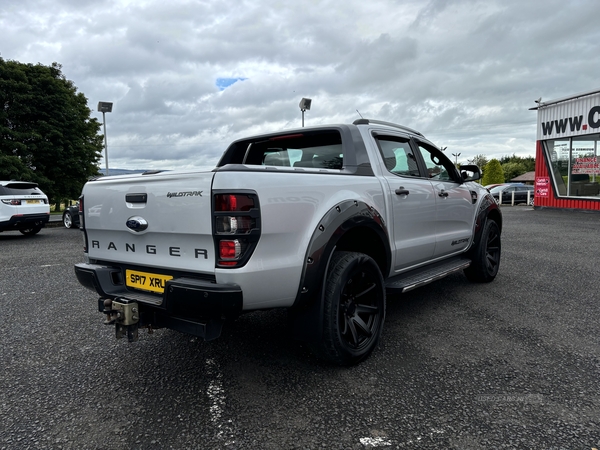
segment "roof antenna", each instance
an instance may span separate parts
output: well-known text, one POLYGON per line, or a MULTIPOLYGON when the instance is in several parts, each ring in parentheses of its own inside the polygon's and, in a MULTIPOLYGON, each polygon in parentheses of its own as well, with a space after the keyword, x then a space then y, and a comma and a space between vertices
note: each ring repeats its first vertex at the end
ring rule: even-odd
POLYGON ((362 120, 363 117, 359 111, 358 110, 357 108, 356 111, 359 115, 361 118, 362 120))

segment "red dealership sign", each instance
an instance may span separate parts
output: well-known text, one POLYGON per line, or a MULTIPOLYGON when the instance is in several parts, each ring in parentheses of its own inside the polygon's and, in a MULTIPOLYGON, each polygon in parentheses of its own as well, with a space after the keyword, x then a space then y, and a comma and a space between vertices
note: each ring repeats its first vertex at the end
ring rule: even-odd
POLYGON ((549 192, 550 184, 549 177, 536 177, 535 188, 535 196, 542 197, 549 197, 549 192))

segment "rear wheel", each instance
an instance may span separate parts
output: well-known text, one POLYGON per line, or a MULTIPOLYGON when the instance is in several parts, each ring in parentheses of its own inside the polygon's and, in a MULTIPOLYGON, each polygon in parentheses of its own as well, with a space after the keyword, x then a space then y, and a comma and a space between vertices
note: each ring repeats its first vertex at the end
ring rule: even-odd
POLYGON ((24 235, 29 236, 39 233, 42 227, 40 226, 36 226, 36 227, 21 229, 18 230, 24 235))
POLYGON ((337 364, 344 365, 355 364, 367 358, 377 345, 381 335, 385 314, 386 299, 384 281, 377 263, 370 257, 362 253, 350 252, 336 252, 332 257, 326 280, 324 299, 324 324, 322 348, 320 352, 321 356, 337 364))
POLYGON ((63 214, 63 223, 66 228, 73 228, 74 226, 72 216, 70 212, 69 211, 65 211, 63 214))
POLYGON ((468 279, 475 282, 489 282, 493 281, 498 272, 501 255, 501 238, 499 226, 494 220, 487 219, 479 241, 472 250, 471 256, 472 258, 472 263, 464 272, 468 279))

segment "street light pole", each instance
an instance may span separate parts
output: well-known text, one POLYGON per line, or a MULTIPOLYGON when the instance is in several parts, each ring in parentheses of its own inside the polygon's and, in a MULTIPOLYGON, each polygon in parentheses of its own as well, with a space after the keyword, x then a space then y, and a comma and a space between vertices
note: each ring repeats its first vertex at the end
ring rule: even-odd
POLYGON ((104 111, 102 112, 103 116, 104 138, 105 142, 105 158, 106 176, 110 175, 109 174, 108 150, 107 143, 106 124, 105 113, 104 111))
POLYGON ((457 161, 458 157, 462 154, 460 153, 452 153, 452 154, 455 158, 455 165, 457 165, 457 161))
POLYGON ((107 112, 111 112, 113 103, 111 102, 98 102, 98 111, 102 112, 103 116, 104 137, 105 143, 105 156, 106 176, 110 175, 109 174, 108 150, 107 143, 106 123, 105 114, 107 112))

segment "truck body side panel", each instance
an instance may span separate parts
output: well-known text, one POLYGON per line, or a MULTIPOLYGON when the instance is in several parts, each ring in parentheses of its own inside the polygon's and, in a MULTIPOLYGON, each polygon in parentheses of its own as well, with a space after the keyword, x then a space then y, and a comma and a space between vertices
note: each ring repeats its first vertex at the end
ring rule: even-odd
POLYGON ((381 213, 385 207, 379 182, 375 177, 344 175, 331 171, 286 169, 262 171, 250 170, 216 172, 213 189, 254 189, 260 198, 262 223, 261 238, 248 264, 240 269, 216 269, 217 283, 237 283, 244 291, 244 309, 251 309, 292 306, 296 298, 308 245, 313 234, 323 216, 333 207, 344 200, 354 199, 372 206, 381 213))

